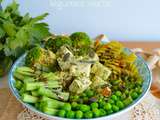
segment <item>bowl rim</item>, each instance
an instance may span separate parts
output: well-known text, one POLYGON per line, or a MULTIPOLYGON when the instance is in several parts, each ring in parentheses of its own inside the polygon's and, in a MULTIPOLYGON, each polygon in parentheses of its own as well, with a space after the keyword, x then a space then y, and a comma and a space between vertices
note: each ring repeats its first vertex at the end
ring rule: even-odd
MULTIPOLYGON (((23 55, 18 58, 12 66, 9 73, 8 81, 9 87, 11 91, 16 98, 24 107, 28 108, 28 109, 36 114, 49 119, 53 119, 68 120, 76 120, 74 119, 64 118, 62 117, 49 115, 40 111, 31 105, 27 103, 24 103, 21 99, 19 93, 16 93, 15 89, 16 89, 11 81, 12 77, 13 78, 12 74, 15 66, 16 65, 26 56, 26 53, 23 54, 23 55)), ((139 59, 143 62, 145 67, 146 67, 148 72, 149 72, 149 82, 147 87, 143 93, 145 94, 142 94, 128 106, 125 108, 117 112, 113 113, 109 115, 99 117, 95 118, 88 119, 88 120, 92 120, 96 119, 94 120, 103 119, 107 119, 116 117, 130 110, 142 101, 142 100, 147 94, 151 86, 152 78, 152 72, 149 67, 145 61, 141 56, 137 55, 136 55, 138 58, 139 59)), ((128 47, 127 49, 132 52, 128 47)), ((87 119, 83 119, 81 120, 85 120, 87 119)))

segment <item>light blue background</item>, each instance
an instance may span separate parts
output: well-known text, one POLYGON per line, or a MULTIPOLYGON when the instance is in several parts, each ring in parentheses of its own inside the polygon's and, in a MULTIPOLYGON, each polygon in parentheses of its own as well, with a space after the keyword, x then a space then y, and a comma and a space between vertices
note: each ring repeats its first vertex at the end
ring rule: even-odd
MULTIPOLYGON (((22 13, 30 12, 30 14, 34 16, 46 12, 50 14, 45 21, 49 23, 51 30, 52 31, 59 34, 62 33, 70 33, 76 31, 85 31, 89 33, 93 37, 98 34, 103 33, 107 35, 111 39, 124 41, 128 40, 132 41, 133 40, 139 41, 138 40, 156 41, 160 40, 160 0, 23 0, 19 0, 20 5, 20 9, 22 13), (75 1, 80 3, 77 5, 75 1), (61 6, 58 5, 62 2, 61 6), (99 1, 102 3, 97 2, 99 1)), ((5 0, 4 5, 12 0, 5 0)))

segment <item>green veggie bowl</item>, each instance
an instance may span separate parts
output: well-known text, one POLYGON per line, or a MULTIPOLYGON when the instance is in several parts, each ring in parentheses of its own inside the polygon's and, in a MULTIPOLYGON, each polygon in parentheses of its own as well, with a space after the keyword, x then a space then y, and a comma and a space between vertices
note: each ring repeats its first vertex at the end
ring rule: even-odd
MULTIPOLYGON (((143 91, 139 97, 135 99, 132 103, 123 109, 120 110, 116 112, 105 116, 94 118, 91 119, 100 119, 98 120, 110 119, 127 112, 128 111, 138 104, 145 96, 147 93, 149 91, 152 79, 152 75, 150 70, 148 66, 144 60, 139 56, 137 56, 137 59, 135 61, 135 65, 137 66, 139 74, 141 75, 144 81, 142 87, 143 91)), ((19 58, 14 64, 11 69, 9 75, 8 83, 11 91, 16 98, 23 106, 27 108, 31 111, 40 116, 49 119, 55 119, 64 120, 69 118, 65 118, 49 115, 44 113, 40 111, 30 104, 23 102, 20 95, 19 94, 18 90, 15 87, 15 80, 13 76, 13 74, 16 68, 24 65, 24 61, 25 61, 26 54, 25 54, 19 58)), ((126 49, 125 47, 124 52, 128 54, 132 53, 127 47, 126 49)), ((113 108, 116 110, 116 107, 113 108)), ((90 114, 89 112, 88 114, 90 114)))

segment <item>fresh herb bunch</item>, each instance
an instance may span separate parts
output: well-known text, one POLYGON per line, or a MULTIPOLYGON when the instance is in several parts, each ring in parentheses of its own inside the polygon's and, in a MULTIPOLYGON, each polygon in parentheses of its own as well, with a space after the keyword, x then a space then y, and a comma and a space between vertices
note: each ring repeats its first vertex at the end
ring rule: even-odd
MULTIPOLYGON (((17 57, 19 57, 22 53, 36 44, 40 44, 44 38, 50 35, 49 31, 48 24, 47 24, 43 22, 38 22, 44 19, 48 14, 49 13, 45 13, 39 16, 33 18, 27 13, 23 16, 20 14, 19 9, 19 4, 17 4, 14 0, 12 3, 5 8, 0 11, 0 44, 1 62, 4 63, 3 61, 8 61, 7 65, 14 61, 17 57)), ((0 68, 1 69, 3 69, 3 67, 1 65, 0 68)), ((2 70, 2 74, 3 74, 3 70, 2 70)), ((0 2, 1 4, 2 0, 0 2)))

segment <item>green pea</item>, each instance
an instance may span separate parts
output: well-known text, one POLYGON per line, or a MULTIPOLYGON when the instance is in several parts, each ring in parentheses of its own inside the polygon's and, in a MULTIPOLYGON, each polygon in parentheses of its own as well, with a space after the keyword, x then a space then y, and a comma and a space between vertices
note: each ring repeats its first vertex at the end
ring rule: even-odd
POLYGON ((68 98, 72 101, 73 100, 73 96, 72 95, 68 98))
POLYGON ((118 112, 119 111, 119 107, 115 105, 114 106, 113 104, 112 109, 114 112, 118 112))
POLYGON ((90 97, 94 96, 94 91, 90 90, 88 90, 87 89, 86 94, 90 99, 90 97))
POLYGON ((77 109, 78 103, 76 102, 72 102, 71 105, 72 109, 75 110, 77 109))
POLYGON ((107 113, 108 114, 114 113, 113 112, 112 108, 111 110, 108 110, 107 113))
POLYGON ((88 97, 84 97, 83 100, 85 103, 88 102, 88 97))
POLYGON ((135 87, 135 91, 139 94, 141 94, 143 91, 141 87, 137 87, 136 89, 135 87))
POLYGON ((81 95, 82 97, 86 97, 87 96, 86 93, 82 93, 81 95))
POLYGON ((79 119, 83 118, 83 112, 79 110, 75 112, 75 118, 79 119))
POLYGON ((122 94, 121 99, 122 100, 124 100, 126 98, 126 94, 122 94))
POLYGON ((99 107, 102 108, 103 108, 106 103, 105 101, 101 101, 100 103, 99 101, 99 107))
POLYGON ((118 90, 119 86, 113 86, 112 89, 114 90, 118 90))
POLYGON ((84 104, 80 105, 79 109, 83 112, 86 112, 90 110, 90 107, 87 105, 82 105, 84 104))
POLYGON ((92 103, 90 104, 92 105, 90 105, 92 109, 97 108, 98 108, 98 103, 94 102, 92 103))
POLYGON ((85 112, 84 115, 85 118, 92 118, 93 116, 93 115, 92 111, 87 111, 89 112, 85 112))
POLYGON ((117 101, 116 104, 120 109, 123 109, 124 107, 124 103, 121 101, 117 101))
POLYGON ((112 95, 111 98, 112 100, 117 101, 118 99, 119 98, 115 95, 112 95))
POLYGON ((108 113, 103 109, 99 109, 100 111, 100 116, 104 116, 108 113))
POLYGON ((125 94, 128 95, 129 94, 129 90, 125 90, 125 94))
POLYGON ((135 88, 135 84, 133 83, 131 83, 129 87, 131 89, 135 88))
POLYGON ((136 82, 136 85, 140 85, 140 87, 143 83, 143 80, 142 79, 138 79, 136 82))
POLYGON ((115 103, 114 100, 110 99, 107 101, 111 104, 114 104, 115 103))
POLYGON ((62 108, 63 110, 70 111, 71 110, 71 106, 70 103, 65 103, 62 108))
POLYGON ((99 103, 105 100, 103 98, 99 98, 98 101, 99 103))
POLYGON ((111 83, 114 85, 118 85, 121 81, 122 80, 115 80, 111 83))
POLYGON ((83 104, 83 102, 84 102, 82 98, 81 98, 77 100, 78 103, 83 104))
POLYGON ((124 81, 128 81, 128 76, 125 76, 124 79, 124 81))
POLYGON ((94 117, 99 117, 100 115, 100 110, 98 108, 95 108, 92 110, 93 114, 94 117))
POLYGON ((73 97, 73 101, 78 101, 79 97, 78 95, 74 95, 73 97))
POLYGON ((121 91, 116 91, 115 95, 119 97, 122 95, 121 91))
POLYGON ((125 106, 127 106, 133 102, 133 100, 130 96, 123 101, 123 102, 125 106))
POLYGON ((66 111, 65 110, 61 110, 58 112, 58 116, 63 117, 65 117, 66 113, 66 111))
POLYGON ((75 113, 72 111, 67 111, 66 116, 68 118, 74 118, 75 117, 75 113))
POLYGON ((136 92, 132 92, 131 95, 132 98, 134 99, 138 98, 138 94, 136 92))
POLYGON ((110 103, 107 103, 104 105, 104 109, 108 111, 109 110, 111 110, 112 106, 110 103))

